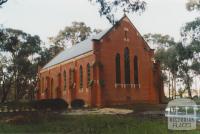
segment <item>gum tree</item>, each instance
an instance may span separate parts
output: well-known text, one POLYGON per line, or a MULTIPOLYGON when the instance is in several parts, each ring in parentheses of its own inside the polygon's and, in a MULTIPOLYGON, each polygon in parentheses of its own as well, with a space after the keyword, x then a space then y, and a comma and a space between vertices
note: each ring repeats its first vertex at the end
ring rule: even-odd
POLYGON ((12 29, 8 28, 10 29, 4 29, 3 31, 3 35, 1 38, 0 46, 0 50, 2 53, 6 53, 6 57, 10 62, 9 67, 8 65, 6 73, 7 72, 11 78, 13 83, 13 87, 15 94, 15 98, 16 100, 20 99, 25 95, 27 91, 32 90, 34 90, 34 86, 30 87, 35 81, 37 71, 36 62, 34 62, 34 55, 38 54, 41 49, 40 46, 40 38, 37 36, 33 36, 24 32, 20 30, 12 29))
POLYGON ((115 24, 117 21, 115 17, 118 13, 122 12, 133 13, 140 12, 140 13, 144 11, 145 11, 147 3, 143 0, 88 0, 92 3, 96 3, 99 7, 99 12, 100 16, 104 16, 108 19, 110 23, 115 24))

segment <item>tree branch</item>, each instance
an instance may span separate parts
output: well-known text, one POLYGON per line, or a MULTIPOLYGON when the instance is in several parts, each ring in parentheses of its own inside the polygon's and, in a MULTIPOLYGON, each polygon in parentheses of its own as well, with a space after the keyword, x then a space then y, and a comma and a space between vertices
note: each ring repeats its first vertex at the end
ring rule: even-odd
POLYGON ((9 0, 0 0, 0 6, 7 2, 9 0))

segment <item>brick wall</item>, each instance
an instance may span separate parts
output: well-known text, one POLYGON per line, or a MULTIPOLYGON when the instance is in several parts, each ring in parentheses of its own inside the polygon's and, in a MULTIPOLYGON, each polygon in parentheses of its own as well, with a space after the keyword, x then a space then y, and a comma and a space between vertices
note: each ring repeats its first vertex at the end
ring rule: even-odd
POLYGON ((95 106, 122 104, 139 103, 159 103, 160 97, 164 96, 163 95, 162 87, 160 86, 161 89, 159 90, 156 82, 159 82, 162 86, 162 81, 160 81, 160 74, 158 69, 155 73, 154 63, 152 59, 153 57, 153 52, 145 42, 138 32, 126 16, 113 28, 99 41, 94 41, 93 47, 93 51, 57 65, 45 70, 40 71, 39 78, 40 76, 40 84, 38 84, 39 89, 38 95, 38 99, 53 98, 62 98, 69 103, 75 99, 83 99, 88 105, 95 106), (130 68, 130 84, 125 84, 124 49, 129 48, 130 68), (116 84, 115 61, 115 57, 118 52, 120 55, 121 83, 116 84), (138 56, 138 74, 139 82, 137 85, 134 81, 134 56, 138 56), (87 64, 89 63, 91 68, 90 73, 91 79, 94 83, 92 87, 88 86, 87 75, 87 64), (80 87, 80 65, 83 69, 83 88, 80 87), (72 69, 74 74, 74 83, 76 84, 70 85, 70 69, 72 69), (64 77, 63 72, 66 71, 66 90, 64 90, 64 77))
POLYGON ((100 79, 105 80, 105 86, 102 90, 102 96, 103 104, 106 105, 129 103, 140 102, 154 103, 158 103, 159 98, 158 97, 157 91, 154 85, 153 66, 152 56, 153 56, 152 50, 146 45, 144 41, 140 35, 126 17, 117 26, 117 27, 111 30, 106 37, 104 37, 101 41, 96 43, 95 46, 97 47, 96 51, 100 52, 98 55, 103 66, 101 73, 100 79), (128 48, 130 52, 130 81, 131 79, 130 85, 125 85, 124 70, 124 48, 128 48), (115 57, 118 52, 120 54, 121 72, 121 84, 115 86, 115 57), (139 85, 135 85, 134 80, 134 64, 133 62, 134 56, 138 56, 139 78, 139 85), (125 31, 127 32, 125 35, 125 31))

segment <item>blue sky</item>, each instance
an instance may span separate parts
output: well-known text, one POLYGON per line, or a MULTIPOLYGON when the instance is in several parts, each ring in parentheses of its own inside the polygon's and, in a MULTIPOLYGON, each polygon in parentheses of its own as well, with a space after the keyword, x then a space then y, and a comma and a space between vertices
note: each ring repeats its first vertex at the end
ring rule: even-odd
MULTIPOLYGON (((59 32, 59 30, 64 28, 66 25, 70 25, 72 21, 82 21, 93 28, 98 28, 103 29, 107 28, 111 26, 108 22, 104 17, 100 17, 98 11, 98 7, 92 4, 87 0, 9 0, 0 11, 0 24, 4 24, 4 27, 9 27, 19 29, 32 34, 36 34, 40 36, 43 41, 47 41, 47 37, 54 36, 59 32)), ((157 33, 168 34, 175 37, 178 41, 180 28, 187 22, 193 20, 199 14, 196 12, 188 12, 185 8, 185 4, 187 0, 146 0, 147 4, 147 10, 142 14, 129 15, 130 18, 135 26, 137 27, 141 34, 150 33, 157 33)))

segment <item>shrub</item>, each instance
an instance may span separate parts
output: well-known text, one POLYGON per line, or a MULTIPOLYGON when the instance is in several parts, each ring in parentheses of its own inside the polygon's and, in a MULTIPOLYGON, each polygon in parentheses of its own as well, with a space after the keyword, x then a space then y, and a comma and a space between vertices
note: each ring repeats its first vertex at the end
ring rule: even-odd
POLYGON ((11 109, 21 108, 24 107, 29 108, 30 106, 29 102, 13 101, 12 102, 0 103, 0 107, 3 108, 3 107, 7 107, 11 109))
POLYGON ((61 111, 66 110, 68 106, 67 102, 62 99, 43 99, 45 100, 40 100, 31 102, 31 106, 36 109, 39 110, 48 110, 57 111, 61 111))
POLYGON ((80 99, 76 99, 71 102, 71 107, 74 108, 83 108, 85 104, 84 100, 80 99))
POLYGON ((199 99, 197 95, 193 96, 194 101, 195 100, 198 100, 199 99))

